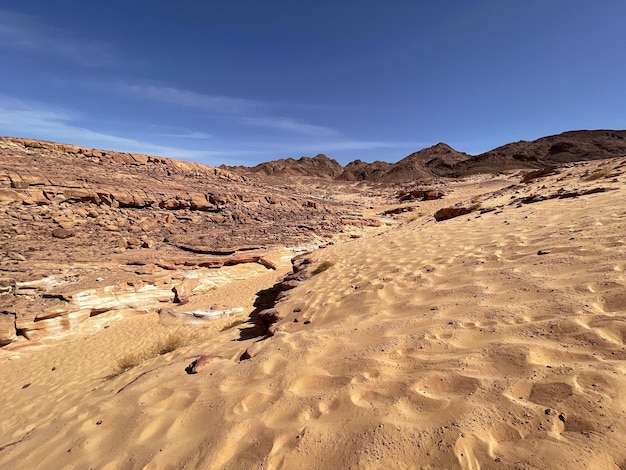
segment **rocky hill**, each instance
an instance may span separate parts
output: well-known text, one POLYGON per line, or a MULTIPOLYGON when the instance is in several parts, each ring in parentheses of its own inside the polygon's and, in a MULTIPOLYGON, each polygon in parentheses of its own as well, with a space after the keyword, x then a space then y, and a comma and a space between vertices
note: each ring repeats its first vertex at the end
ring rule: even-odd
POLYGON ((626 131, 602 130, 582 130, 578 131, 570 131, 555 135, 545 137, 532 141, 520 141, 502 146, 467 160, 459 162, 450 170, 449 176, 461 176, 471 174, 497 172, 511 169, 530 168, 541 168, 547 166, 573 162, 604 159, 622 156, 626 155, 626 131))
POLYGON ((286 159, 260 164, 253 168, 239 167, 221 167, 227 170, 246 175, 261 174, 272 176, 308 176, 347 181, 366 181, 390 183, 431 180, 437 178, 452 178, 476 174, 497 173, 508 170, 523 169, 535 169, 564 163, 611 158, 626 155, 626 131, 600 130, 582 130, 565 132, 561 134, 545 137, 532 141, 521 141, 505 145, 476 156, 458 151, 443 143, 412 153, 396 163, 377 161, 370 163, 356 160, 343 167, 323 154, 313 158, 303 157, 297 160, 286 159))
POLYGON ((350 181, 354 179, 354 170, 358 168, 358 175, 365 177, 360 179, 390 183, 398 183, 416 180, 426 180, 441 176, 447 176, 456 163, 469 159, 471 156, 465 153, 458 152, 448 145, 441 143, 413 153, 394 164, 389 164, 386 168, 376 161, 370 165, 346 166, 340 178, 350 181))
POLYGON ((332 179, 336 178, 342 174, 343 170, 342 166, 336 161, 323 154, 319 154, 314 157, 302 157, 296 160, 292 158, 283 159, 262 163, 251 168, 242 166, 236 167, 221 166, 225 169, 236 171, 239 173, 258 176, 259 175, 286 177, 291 176, 305 176, 332 179))

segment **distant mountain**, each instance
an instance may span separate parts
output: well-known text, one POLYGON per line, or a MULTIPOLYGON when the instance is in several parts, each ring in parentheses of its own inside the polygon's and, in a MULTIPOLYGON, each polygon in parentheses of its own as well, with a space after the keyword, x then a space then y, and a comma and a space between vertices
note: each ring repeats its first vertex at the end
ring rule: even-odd
POLYGON ((375 162, 371 164, 364 163, 358 160, 347 165, 338 179, 351 181, 358 180, 363 180, 387 182, 401 182, 419 179, 428 179, 438 176, 445 176, 449 170, 454 164, 472 157, 470 155, 456 151, 445 143, 440 143, 433 146, 413 153, 396 163, 375 162))
POLYGON ((443 142, 411 154, 396 163, 377 161, 370 163, 356 160, 343 167, 337 162, 324 155, 318 155, 314 158, 304 157, 297 160, 290 158, 260 164, 254 167, 221 167, 240 174, 248 175, 287 176, 305 176, 348 181, 371 181, 387 183, 395 183, 419 180, 427 180, 440 177, 459 177, 483 173, 496 173, 508 170, 541 168, 546 166, 578 161, 602 159, 626 155, 626 131, 604 130, 582 130, 567 132, 530 141, 521 141, 510 143, 476 156, 457 151, 443 142))
POLYGON ((547 166, 579 161, 602 159, 626 155, 626 131, 602 130, 582 130, 578 131, 570 131, 555 135, 545 137, 532 141, 521 141, 510 143, 454 165, 449 175, 455 177, 473 174, 495 172, 524 168, 539 168, 547 166))
POLYGON ((302 176, 315 177, 329 179, 334 179, 341 175, 343 171, 343 167, 336 161, 323 154, 319 154, 314 157, 302 157, 296 160, 292 158, 283 159, 262 163, 252 167, 242 167, 244 166, 232 167, 222 166, 222 168, 246 175, 261 175, 285 177, 288 176, 302 176))
POLYGON ((381 180, 394 166, 394 164, 381 161, 376 161, 372 163, 367 163, 357 159, 347 165, 337 179, 348 181, 372 181, 381 180))

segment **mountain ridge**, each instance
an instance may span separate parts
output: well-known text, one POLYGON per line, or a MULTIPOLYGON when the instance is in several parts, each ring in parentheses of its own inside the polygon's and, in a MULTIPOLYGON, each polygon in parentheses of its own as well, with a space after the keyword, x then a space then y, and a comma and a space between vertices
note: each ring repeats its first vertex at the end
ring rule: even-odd
POLYGON ((223 165, 219 167, 243 175, 260 175, 278 177, 294 175, 348 181, 366 181, 388 183, 394 183, 441 178, 456 178, 475 174, 492 173, 520 169, 534 169, 571 162, 602 159, 626 155, 626 130, 576 130, 543 137, 530 141, 511 142, 475 156, 457 150, 442 142, 412 153, 395 163, 378 160, 370 163, 357 159, 344 166, 322 154, 312 158, 304 156, 297 160, 290 158, 261 163, 253 167, 234 167, 223 165), (317 161, 321 157, 326 159, 317 161), (327 165, 320 165, 322 161, 327 165))

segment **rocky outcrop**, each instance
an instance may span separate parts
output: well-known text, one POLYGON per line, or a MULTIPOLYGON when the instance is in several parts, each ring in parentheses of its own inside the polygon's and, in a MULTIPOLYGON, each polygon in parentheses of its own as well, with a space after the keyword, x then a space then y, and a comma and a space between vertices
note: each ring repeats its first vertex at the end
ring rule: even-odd
POLYGON ((1 316, 0 345, 26 338, 34 340, 74 330, 95 317, 152 311, 189 302, 197 290, 184 273, 190 269, 219 268, 244 263, 260 264, 268 269, 277 269, 262 249, 279 245, 297 245, 322 242, 325 236, 341 232, 345 215, 360 220, 351 206, 349 211, 344 204, 275 188, 219 168, 163 158, 92 149, 27 139, 0 138, 0 262, 0 309, 14 313, 1 316))
POLYGON ((276 305, 287 297, 289 291, 295 288, 303 281, 309 278, 312 274, 312 263, 307 253, 296 256, 291 260, 292 266, 292 271, 286 275, 272 286, 257 293, 257 298, 254 305, 257 308, 249 315, 255 326, 241 331, 241 339, 248 339, 254 337, 260 336, 265 338, 273 336, 279 327, 278 323, 282 318, 279 313, 275 308, 276 305))
POLYGON ((273 308, 269 308, 261 311, 257 313, 255 321, 260 336, 271 336, 275 333, 271 326, 281 320, 282 318, 277 310, 273 308))
POLYGON ((159 247, 163 242, 178 249, 201 253, 232 253, 238 250, 283 244, 303 243, 328 234, 341 232, 345 210, 341 204, 300 194, 294 195, 254 182, 225 170, 188 162, 180 162, 164 158, 86 149, 79 147, 22 139, 1 138, 0 146, 0 223, 4 232, 12 236, 52 237, 64 244, 57 247, 64 252, 68 246, 86 249, 97 239, 99 248, 110 251, 159 247))
POLYGON ((446 195, 441 191, 429 189, 413 189, 411 190, 404 190, 399 192, 397 196, 398 202, 423 201, 428 201, 440 199, 446 195))
POLYGON ((6 311, 2 311, 0 314, 0 346, 4 346, 9 344, 17 338, 16 333, 16 314, 12 312, 6 311))
POLYGON ((472 212, 480 208, 476 204, 471 206, 458 206, 443 208, 438 210, 434 215, 435 220, 438 222, 461 216, 472 212))

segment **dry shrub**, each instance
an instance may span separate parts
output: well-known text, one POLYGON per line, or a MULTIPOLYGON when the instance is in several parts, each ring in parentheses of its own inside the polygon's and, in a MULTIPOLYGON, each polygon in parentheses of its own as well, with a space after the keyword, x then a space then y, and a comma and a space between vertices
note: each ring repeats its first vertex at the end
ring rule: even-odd
POLYGON ((232 328, 242 324, 244 323, 244 321, 240 319, 236 320, 235 320, 228 324, 223 327, 220 331, 225 331, 232 328))
POLYGON ((606 169, 600 169, 590 174, 583 178, 583 181, 587 182, 594 181, 598 179, 606 177, 609 175, 609 171, 606 169))
POLYGON ((527 183, 535 179, 556 174, 557 166, 551 165, 542 169, 531 171, 525 174, 519 183, 527 183))
POLYGON ((124 372, 140 364, 146 360, 174 351, 180 348, 191 344, 198 339, 197 334, 181 330, 176 330, 171 332, 165 337, 160 339, 153 344, 139 351, 126 354, 118 358, 116 364, 116 375, 124 372))
POLYGON ((146 359, 142 353, 129 353, 117 359, 117 364, 116 371, 118 374, 126 371, 140 364, 146 359))

